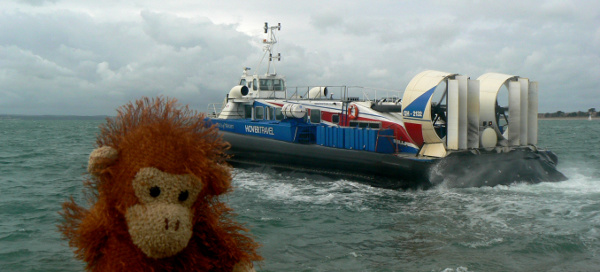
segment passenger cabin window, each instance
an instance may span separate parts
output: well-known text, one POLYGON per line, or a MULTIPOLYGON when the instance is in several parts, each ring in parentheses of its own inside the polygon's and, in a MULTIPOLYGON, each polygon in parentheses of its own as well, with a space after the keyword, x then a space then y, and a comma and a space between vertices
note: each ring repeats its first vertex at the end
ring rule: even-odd
POLYGON ((339 124, 339 115, 335 114, 333 115, 332 116, 332 123, 339 124))
POLYGON ((248 105, 244 105, 244 118, 249 119, 253 118, 252 117, 252 106, 248 105))
POLYGON ((252 106, 250 105, 244 105, 244 118, 247 119, 251 119, 252 117, 252 106))
POLYGON ((313 123, 320 123, 321 121, 321 112, 320 110, 312 109, 310 111, 310 122, 313 123))
POLYGON ((248 119, 252 119, 252 106, 248 105, 244 105, 244 118, 248 119))
POLYGON ((369 123, 369 128, 375 129, 379 129, 380 127, 380 123, 369 123))
POLYGON ((263 120, 264 118, 264 107, 255 107, 255 119, 258 120, 263 120))
POLYGON ((257 80, 255 79, 253 79, 253 85, 252 83, 253 87, 252 85, 253 90, 255 90, 256 92, 257 88, 257 80))
POLYGON ((348 126, 352 127, 365 128, 378 129, 381 127, 381 123, 377 122, 364 122, 354 121, 350 121, 350 125, 348 126))
POLYGON ((275 108, 275 119, 278 120, 283 120, 284 118, 283 114, 282 113, 282 109, 280 108, 275 108))
POLYGON ((266 107, 266 120, 272 120, 273 118, 273 108, 271 107, 266 107))

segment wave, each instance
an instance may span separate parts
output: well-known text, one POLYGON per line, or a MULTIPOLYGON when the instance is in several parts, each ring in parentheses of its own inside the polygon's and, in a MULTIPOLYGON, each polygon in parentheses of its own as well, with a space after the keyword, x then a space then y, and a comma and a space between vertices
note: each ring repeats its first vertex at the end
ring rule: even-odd
MULTIPOLYGON (((600 199, 600 187, 596 178, 575 172, 569 180, 561 182, 544 182, 537 184, 518 184, 507 186, 472 188, 450 188, 439 186, 429 190, 401 191, 379 188, 344 179, 330 181, 293 177, 268 173, 259 173, 243 170, 237 170, 234 182, 239 194, 250 193, 266 201, 289 206, 300 205, 339 207, 352 211, 361 211, 370 210, 377 213, 390 212, 389 216, 410 221, 422 217, 430 218, 432 224, 445 228, 452 225, 460 227, 453 233, 463 237, 463 244, 468 247, 480 247, 495 246, 506 241, 497 238, 502 236, 539 235, 579 235, 581 240, 596 241, 600 227, 600 207, 597 200, 600 199)), ((418 219, 415 224, 419 226, 418 219)))
POLYGON ((294 203, 316 205, 338 205, 355 210, 363 210, 370 209, 369 200, 392 197, 398 193, 397 191, 374 187, 360 182, 343 179, 330 179, 326 177, 313 175, 308 178, 303 175, 295 177, 288 174, 280 174, 272 172, 257 173, 250 170, 236 169, 233 184, 236 188, 236 194, 244 194, 244 190, 252 194, 256 194, 263 199, 273 201, 290 204, 294 203))

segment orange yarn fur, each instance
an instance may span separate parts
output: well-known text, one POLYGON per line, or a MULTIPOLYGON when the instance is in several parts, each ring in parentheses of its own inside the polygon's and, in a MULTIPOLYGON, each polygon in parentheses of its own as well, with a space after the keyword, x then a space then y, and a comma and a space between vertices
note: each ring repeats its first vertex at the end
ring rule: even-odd
POLYGON ((231 271, 236 263, 251 263, 262 259, 257 253, 258 244, 246 234, 247 229, 232 220, 231 209, 219 200, 219 196, 230 191, 231 169, 225 162, 226 156, 224 152, 229 146, 219 136, 216 128, 206 126, 203 115, 190 110, 186 107, 179 107, 176 100, 159 97, 155 99, 145 98, 118 108, 118 116, 100 127, 101 131, 96 143, 98 147, 109 146, 117 150, 119 155, 115 162, 100 170, 99 174, 86 183, 89 192, 88 201, 89 209, 76 204, 74 200, 64 203, 61 214, 65 221, 58 227, 74 250, 76 257, 86 262, 88 271, 231 271), (132 242, 125 217, 128 208, 139 203, 131 183, 138 171, 145 167, 153 167, 170 174, 188 174, 202 180, 203 187, 191 208, 193 212, 193 234, 187 246, 174 256, 158 259, 149 258, 132 242))

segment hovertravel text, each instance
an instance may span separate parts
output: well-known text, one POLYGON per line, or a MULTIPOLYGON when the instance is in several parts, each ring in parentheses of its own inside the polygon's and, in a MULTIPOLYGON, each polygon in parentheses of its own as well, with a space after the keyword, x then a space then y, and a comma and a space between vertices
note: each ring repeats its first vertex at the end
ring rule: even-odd
POLYGON ((245 127, 245 131, 248 133, 263 134, 270 135, 274 135, 274 131, 273 127, 268 127, 253 125, 246 125, 245 127))

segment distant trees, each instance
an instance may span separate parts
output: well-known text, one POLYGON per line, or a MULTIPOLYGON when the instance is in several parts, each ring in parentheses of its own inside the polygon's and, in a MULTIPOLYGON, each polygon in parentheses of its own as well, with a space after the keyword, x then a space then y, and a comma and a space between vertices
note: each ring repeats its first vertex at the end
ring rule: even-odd
POLYGON ((565 117, 565 113, 562 111, 558 111, 554 113, 551 113, 549 117, 565 117))
POLYGON ((553 113, 542 113, 538 114, 538 117, 543 118, 549 118, 570 117, 586 117, 590 115, 590 113, 593 117, 597 117, 600 116, 599 112, 597 112, 595 108, 591 108, 586 111, 587 112, 581 111, 567 113, 562 111, 558 111, 553 113))

